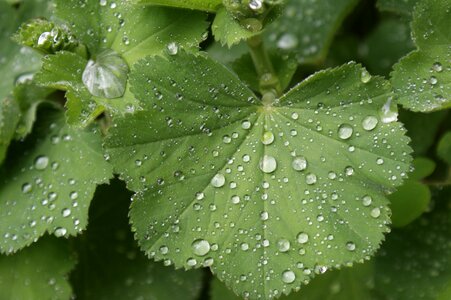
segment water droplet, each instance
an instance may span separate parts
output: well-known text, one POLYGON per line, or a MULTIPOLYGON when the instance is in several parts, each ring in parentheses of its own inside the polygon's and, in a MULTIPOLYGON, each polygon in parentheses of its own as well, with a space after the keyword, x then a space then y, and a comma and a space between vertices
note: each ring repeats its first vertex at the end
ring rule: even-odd
POLYGON ((398 114, 396 104, 392 104, 392 97, 388 97, 387 101, 382 107, 380 113, 381 121, 384 123, 390 123, 396 121, 397 121, 398 114))
POLYGON ((62 237, 66 235, 67 233, 67 232, 66 228, 60 227, 59 227, 55 229, 54 234, 57 237, 62 237))
POLYGON ((290 248, 290 242, 286 239, 282 239, 277 242, 277 245, 280 252, 287 252, 290 248))
POLYGON ((128 77, 129 67, 123 58, 114 51, 110 49, 102 50, 96 57, 95 60, 89 60, 84 70, 82 77, 82 81, 91 94, 98 97, 109 98, 116 98, 120 97, 124 94, 128 77))
POLYGON ((310 173, 306 175, 306 182, 308 185, 312 185, 316 183, 317 181, 317 176, 315 174, 311 173, 310 173))
POLYGON ((293 271, 287 270, 282 273, 282 281, 285 283, 293 283, 295 281, 296 277, 295 273, 293 271))
POLYGON ((192 258, 188 258, 186 262, 186 263, 188 267, 192 267, 196 266, 197 262, 196 259, 192 258))
POLYGON ((379 208, 375 207, 377 208, 372 209, 372 212, 371 210, 370 214, 373 218, 377 218, 379 217, 381 213, 379 208))
POLYGON ((374 116, 368 116, 364 118, 362 122, 362 126, 365 130, 370 131, 374 129, 377 125, 378 123, 378 119, 374 116))
POLYGON ((211 179, 211 183, 213 186, 218 188, 224 186, 225 182, 225 178, 223 174, 218 173, 211 179))
POLYGON ((35 160, 34 165, 37 170, 43 170, 47 167, 49 162, 49 158, 46 156, 38 156, 35 160))
POLYGON ((277 42, 278 49, 279 48, 285 50, 289 50, 295 48, 298 44, 298 40, 296 36, 290 33, 286 33, 282 35, 277 42))
POLYGON ((249 3, 249 8, 252 10, 257 10, 261 9, 263 5, 262 0, 250 0, 249 3))
POLYGON ((249 249, 249 245, 246 243, 242 243, 240 246, 241 250, 246 251, 249 249))
POLYGON ((277 163, 275 158, 272 156, 268 155, 264 155, 259 164, 261 170, 265 173, 271 173, 275 171, 277 167, 277 163))
POLYGON ((362 198, 362 202, 365 207, 366 205, 366 207, 371 205, 372 201, 372 197, 368 195, 366 195, 362 198))
POLYGON ((370 81, 371 77, 370 73, 366 70, 364 68, 361 72, 361 79, 362 83, 368 83, 370 81))
POLYGON ((107 0, 100 0, 100 6, 106 6, 107 2, 107 0))
POLYGON ((443 68, 441 63, 439 62, 435 62, 432 67, 432 70, 436 72, 442 72, 443 68))
POLYGON ((351 125, 347 124, 343 124, 339 126, 338 131, 338 135, 341 139, 345 140, 350 138, 351 137, 353 133, 353 129, 351 125))
POLYGON ((354 169, 350 166, 349 166, 345 168, 345 174, 348 176, 350 176, 354 174, 354 169))
POLYGON ((22 186, 22 191, 23 193, 27 193, 31 192, 32 188, 32 184, 28 183, 24 183, 22 186))
POLYGON ((169 248, 168 247, 163 245, 163 246, 160 247, 159 250, 161 254, 165 255, 169 252, 169 248))
POLYGON ((62 215, 63 217, 67 217, 70 216, 71 212, 71 210, 67 208, 66 208, 62 210, 62 215))
POLYGON ((193 253, 198 256, 205 256, 210 250, 210 245, 208 241, 201 239, 197 239, 199 240, 195 240, 192 244, 193 253))
POLYGON ((356 247, 355 243, 351 242, 347 242, 346 245, 346 249, 349 251, 355 251, 356 247))
POLYGON ((436 85, 438 81, 436 77, 435 76, 431 76, 429 81, 431 85, 436 85))
POLYGON ((274 141, 274 134, 271 132, 265 132, 263 135, 261 140, 264 145, 269 145, 273 143, 274 141))
POLYGON ((247 120, 246 120, 242 122, 242 128, 245 129, 249 129, 251 126, 251 122, 247 120))
POLYGON ((177 43, 175 42, 170 42, 167 46, 167 51, 169 55, 176 55, 178 52, 179 47, 177 43))
POLYGON ((291 116, 291 117, 293 120, 297 120, 299 118, 299 114, 295 112, 293 112, 291 116))
POLYGON ((378 158, 376 161, 376 162, 378 165, 382 165, 384 162, 385 161, 381 158, 378 158))
POLYGON ((240 203, 240 197, 237 195, 235 195, 231 197, 231 201, 233 204, 237 204, 240 203))
POLYGON ((299 171, 305 170, 307 168, 307 164, 308 164, 306 159, 304 158, 306 157, 296 157, 292 162, 292 166, 294 170, 299 171))
POLYGON ((268 212, 265 211, 261 213, 260 216, 261 220, 265 221, 269 219, 269 215, 268 212))
POLYGON ((302 232, 297 235, 297 239, 298 243, 303 244, 307 243, 309 239, 309 237, 307 233, 302 232))

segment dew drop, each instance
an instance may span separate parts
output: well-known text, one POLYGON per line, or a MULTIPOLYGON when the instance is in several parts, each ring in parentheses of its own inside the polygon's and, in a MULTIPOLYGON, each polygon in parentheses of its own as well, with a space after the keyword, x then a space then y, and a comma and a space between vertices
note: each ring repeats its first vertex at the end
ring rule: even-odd
POLYGON ((195 240, 192 244, 193 253, 198 256, 205 256, 210 250, 210 245, 208 241, 201 239, 197 239, 199 240, 195 240))
POLYGON ((307 233, 302 232, 297 235, 297 239, 298 243, 303 244, 307 243, 309 239, 309 237, 307 233))
POLYGON ((66 208, 62 210, 62 215, 63 217, 67 217, 70 216, 71 212, 72 211, 68 208, 66 208))
POLYGON ((306 182, 308 185, 312 185, 316 183, 317 181, 317 176, 315 174, 311 173, 310 173, 306 175, 306 182))
POLYGON ((376 218, 378 218, 379 217, 381 213, 379 208, 375 208, 373 209, 372 209, 370 213, 371 217, 376 218))
POLYGON ((224 186, 225 182, 225 178, 224 175, 218 173, 212 178, 211 183, 214 187, 218 188, 224 186))
POLYGON ((389 97, 387 101, 382 107, 380 113, 381 121, 384 123, 390 123, 396 121, 397 121, 398 113, 396 105, 392 103, 392 97, 389 97))
POLYGON ((442 72, 443 68, 441 63, 439 62, 435 62, 432 67, 432 70, 436 72, 442 72))
POLYGON ((250 0, 249 3, 249 8, 252 10, 257 10, 261 9, 263 5, 262 0, 250 0))
POLYGON ((306 169, 308 164, 306 159, 304 158, 306 157, 297 157, 293 159, 292 164, 293 169, 297 171, 301 171, 306 169))
POLYGON ((362 199, 362 204, 367 207, 368 206, 370 206, 372 202, 372 197, 368 195, 365 195, 362 199))
POLYGON ((346 245, 346 249, 349 251, 355 251, 356 247, 355 243, 351 242, 347 242, 346 245))
POLYGON ((176 55, 178 53, 179 47, 177 43, 175 42, 170 42, 167 46, 167 51, 169 55, 176 55))
POLYGON ((290 248, 290 242, 286 239, 280 239, 277 243, 278 248, 280 252, 287 252, 290 248))
POLYGON ((62 227, 59 227, 55 229, 54 234, 57 237, 62 237, 66 235, 67 234, 67 230, 66 229, 62 227))
POLYGON ((259 164, 261 170, 265 173, 271 173, 275 171, 277 167, 277 163, 275 158, 272 156, 268 155, 264 155, 259 164))
POLYGON ((241 123, 243 124, 241 124, 243 129, 249 129, 251 126, 251 122, 247 120, 246 120, 241 123))
POLYGON ((23 193, 27 193, 31 192, 32 188, 32 184, 28 183, 24 183, 22 186, 22 191, 23 193))
POLYGON ((282 281, 287 284, 292 283, 295 281, 296 277, 295 273, 293 271, 287 270, 282 273, 282 281))
POLYGON ((268 131, 264 133, 261 140, 264 145, 269 145, 273 143, 275 138, 273 133, 268 131))
POLYGON ((377 125, 378 123, 378 119, 374 116, 368 116, 364 118, 362 122, 362 126, 365 130, 370 131, 374 129, 377 125))
POLYGON ((353 133, 353 129, 351 125, 347 124, 343 124, 339 126, 338 131, 338 135, 341 139, 345 140, 350 138, 351 137, 353 133))
POLYGON ((370 81, 371 77, 370 73, 366 70, 364 68, 361 72, 361 79, 362 83, 368 83, 370 81))
POLYGON ((46 156, 38 156, 35 160, 34 164, 35 168, 35 169, 39 170, 43 170, 47 167, 49 162, 49 158, 46 156))
POLYGON ((285 33, 278 39, 277 44, 278 48, 285 50, 289 50, 295 48, 298 44, 298 40, 296 36, 290 33, 285 33))

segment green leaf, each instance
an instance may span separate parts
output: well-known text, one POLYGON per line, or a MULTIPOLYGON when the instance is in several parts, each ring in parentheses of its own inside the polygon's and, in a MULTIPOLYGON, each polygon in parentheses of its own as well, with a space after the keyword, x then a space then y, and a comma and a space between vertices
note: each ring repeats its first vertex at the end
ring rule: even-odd
POLYGON ((437 155, 444 161, 451 165, 451 131, 447 131, 441 138, 438 144, 437 149, 437 155))
POLYGON ((206 11, 211 12, 215 12, 218 8, 218 7, 222 5, 222 0, 181 0, 183 1, 177 0, 135 0, 133 1, 142 4, 159 5, 172 7, 190 9, 206 11))
POLYGON ((33 246, 29 247, 14 255, 10 256, 0 255, 0 299, 21 299, 34 300, 45 299, 54 300, 71 299, 72 290, 67 279, 68 273, 74 268, 76 261, 72 255, 67 242, 46 236, 33 246))
POLYGON ((410 299, 449 299, 451 282, 451 231, 450 188, 444 190, 436 196, 436 208, 432 213, 426 214, 416 222, 402 229, 394 230, 388 237, 376 261, 376 286, 379 291, 385 292, 389 299, 405 300, 410 299))
POLYGON ((242 42, 231 47, 223 46, 219 42, 215 42, 207 48, 207 53, 208 51, 209 56, 215 60, 224 64, 228 64, 238 59, 242 56, 248 53, 249 49, 246 43, 242 42))
POLYGON ((382 75, 388 75, 391 70, 393 65, 403 56, 410 52, 415 48, 411 38, 410 28, 408 22, 397 19, 383 19, 377 26, 367 37, 361 46, 360 46, 364 53, 364 57, 363 61, 368 68, 370 72, 382 75), (388 48, 387 45, 391 45, 388 48))
POLYGON ((14 136, 16 129, 17 124, 19 123, 20 117, 20 113, 19 106, 17 102, 13 97, 7 97, 0 100, 0 165, 6 156, 6 153, 10 143, 14 136))
POLYGON ((204 38, 203 34, 207 27, 204 13, 136 5, 123 1, 107 4, 102 1, 93 0, 86 3, 80 0, 58 0, 56 12, 57 17, 69 24, 74 24, 70 28, 74 35, 86 46, 91 56, 89 61, 83 57, 64 51, 59 52, 54 56, 46 56, 43 68, 36 79, 43 86, 55 87, 67 91, 68 122, 73 125, 86 126, 106 109, 113 115, 131 112, 139 109, 139 104, 129 92, 126 83, 127 71, 124 65, 130 66, 139 59, 149 55, 158 55, 167 51, 176 53, 179 47, 188 48, 197 48, 200 41, 204 38), (105 59, 105 53, 114 53, 113 58, 105 59), (99 84, 104 87, 105 91, 98 91, 99 84), (121 84, 121 89, 117 89, 117 83, 121 84), (117 73, 119 66, 122 71, 117 73), (107 77, 100 75, 113 75, 107 77), (86 77, 83 81, 83 73, 86 77))
POLYGON ((23 143, 16 144, 10 152, 15 155, 7 160, 0 172, 0 192, 2 196, 0 200, 0 235, 2 239, 0 243, 0 251, 4 253, 10 253, 30 244, 47 232, 60 236, 76 235, 86 227, 89 203, 92 197, 97 184, 105 183, 112 175, 111 167, 104 160, 101 147, 101 140, 98 132, 86 131, 78 131, 67 126, 61 113, 46 111, 44 117, 37 125, 32 135, 23 143))
MULTIPOLYGON (((231 64, 232 68, 242 81, 246 82, 250 89, 254 91, 260 91, 260 79, 257 73, 251 57, 249 54, 247 54, 236 60, 231 64)), ((270 55, 270 58, 274 66, 276 75, 279 79, 281 86, 282 90, 284 90, 288 87, 295 72, 297 68, 297 62, 293 59, 287 58, 283 58, 277 55, 270 55)))
POLYGON ((129 216, 141 248, 157 260, 169 260, 177 267, 209 266, 215 274, 238 294, 254 298, 271 298, 290 291, 309 281, 317 270, 334 267, 369 258, 379 246, 389 222, 389 210, 385 192, 400 184, 409 167, 411 150, 401 124, 395 122, 395 112, 387 113, 391 95, 389 84, 380 78, 369 79, 364 69, 354 63, 320 72, 310 77, 272 105, 262 105, 252 92, 227 69, 203 56, 196 57, 182 52, 175 56, 148 58, 135 65, 130 76, 132 91, 146 109, 126 118, 117 118, 106 141, 106 150, 116 170, 127 183, 128 188, 136 192, 129 216))
POLYGON ((266 31, 268 39, 273 46, 278 48, 284 53, 294 53, 299 63, 315 63, 325 59, 330 45, 336 32, 347 15, 351 12, 358 2, 357 0, 325 0, 321 1, 301 0, 288 0, 283 15, 270 26, 266 31))
POLYGON ((413 164, 414 169, 409 175, 409 179, 413 179, 420 180, 430 175, 434 172, 436 165, 434 161, 428 158, 424 157, 418 157, 414 159, 413 164))
POLYGON ((376 6, 377 6, 379 10, 383 11, 387 11, 397 13, 403 15, 409 16, 411 15, 418 0, 377 0, 376 6))
POLYGON ((117 180, 113 180, 109 186, 101 185, 96 192, 90 208, 88 230, 74 242, 80 262, 72 276, 72 281, 74 285, 74 292, 78 299, 112 299, 125 300, 129 299, 158 300, 172 299, 177 300, 183 300, 196 299, 200 293, 202 273, 198 271, 175 271, 169 268, 165 268, 162 263, 156 263, 146 258, 136 245, 129 227, 127 214, 130 203, 131 193, 125 189, 125 185, 117 180))
POLYGON ((414 10, 412 26, 413 37, 418 49, 412 52, 403 58, 394 66, 394 70, 391 74, 391 81, 400 103, 407 109, 414 111, 419 111, 426 112, 443 109, 451 107, 451 71, 449 59, 451 55, 451 49, 449 46, 451 42, 451 19, 448 14, 451 9, 451 2, 447 0, 425 0, 418 3, 414 10))
POLYGON ((256 30, 248 30, 242 25, 224 8, 220 8, 217 13, 212 26, 212 32, 214 36, 216 41, 220 42, 223 46, 227 45, 229 47, 238 43, 243 40, 246 40, 260 33, 261 27, 260 23, 260 28, 256 28, 256 30))

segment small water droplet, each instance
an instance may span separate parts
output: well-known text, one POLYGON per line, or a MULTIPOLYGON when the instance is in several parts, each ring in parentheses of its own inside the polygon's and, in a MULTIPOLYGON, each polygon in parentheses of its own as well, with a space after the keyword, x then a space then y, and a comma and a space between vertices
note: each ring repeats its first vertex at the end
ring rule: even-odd
POLYGON ((278 248, 280 252, 287 252, 290 248, 290 242, 286 239, 280 239, 277 243, 278 248))
POLYGON ((62 237, 66 235, 67 233, 67 229, 62 227, 59 227, 55 229, 54 234, 57 237, 62 237))
POLYGON ((435 62, 432 67, 432 70, 436 72, 442 72, 443 68, 441 63, 439 62, 435 62))
POLYGON ((265 173, 271 173, 275 171, 277 167, 277 163, 275 158, 272 156, 268 155, 264 155, 259 164, 261 170, 265 173))
POLYGON ((34 165, 37 170, 43 170, 47 167, 49 162, 49 158, 46 156, 38 156, 35 160, 34 165))
POLYGON ((307 243, 309 239, 309 237, 307 233, 302 232, 297 235, 297 239, 298 243, 303 244, 307 243))
POLYGON ((295 48, 298 44, 298 38, 294 35, 290 33, 285 33, 278 39, 277 44, 278 48, 285 50, 289 50, 295 48))
POLYGON ((22 191, 23 193, 27 193, 31 192, 32 188, 32 184, 28 183, 24 183, 22 186, 22 191))
POLYGON ((262 0, 250 0, 249 3, 249 8, 252 10, 257 10, 261 9, 263 5, 262 0))
POLYGON ((355 243, 351 242, 347 242, 346 245, 346 249, 349 251, 355 251, 356 247, 355 243))
POLYGON ((366 205, 366 207, 371 205, 372 201, 372 197, 368 195, 366 195, 362 198, 362 202, 365 207, 366 205))
POLYGON ((167 51, 169 55, 176 55, 178 52, 179 47, 177 43, 175 42, 170 42, 167 46, 167 51))
POLYGON ((370 214, 373 218, 377 218, 379 217, 381 213, 379 208, 375 207, 377 208, 372 209, 370 213, 370 214))
POLYGON ((66 208, 62 210, 62 215, 63 217, 67 217, 70 216, 71 212, 72 211, 68 208, 66 208))
POLYGON ((364 118, 362 122, 362 126, 365 130, 370 131, 374 129, 377 125, 378 123, 378 119, 374 116, 368 116, 364 118))
POLYGON ((316 183, 317 181, 317 176, 315 174, 311 173, 310 173, 306 175, 306 182, 308 185, 312 185, 316 183))
POLYGON ((308 164, 306 159, 304 158, 306 157, 297 157, 293 159, 292 164, 293 169, 297 171, 301 171, 306 169, 308 164))
POLYGON ((361 79, 362 83, 368 83, 370 81, 371 77, 370 73, 367 70, 363 69, 362 68, 361 75, 361 79))
POLYGON ((261 140, 264 145, 269 145, 273 143, 275 138, 273 133, 268 131, 264 133, 261 140))

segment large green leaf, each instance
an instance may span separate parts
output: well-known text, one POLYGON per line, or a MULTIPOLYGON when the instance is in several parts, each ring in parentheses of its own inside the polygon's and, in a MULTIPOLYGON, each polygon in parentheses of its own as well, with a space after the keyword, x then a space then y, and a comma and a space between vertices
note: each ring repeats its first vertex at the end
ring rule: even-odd
POLYGON ((183 1, 177 0, 132 0, 135 2, 143 4, 157 5, 168 6, 172 7, 183 8, 199 10, 211 12, 215 12, 218 8, 218 7, 222 5, 222 0, 181 0, 183 1))
POLYGON ((427 112, 451 107, 451 29, 451 19, 448 14, 451 10, 451 2, 447 0, 425 0, 418 3, 414 10, 412 26, 413 32, 413 37, 418 49, 412 52, 400 60, 400 62, 394 66, 394 70, 391 74, 391 81, 400 103, 406 108, 415 111, 420 111, 427 112))
POLYGON ((137 299, 148 300, 186 300, 195 299, 199 294, 202 282, 202 274, 199 270, 186 272, 165 268, 162 263, 156 263, 146 258, 136 245, 129 227, 127 214, 130 203, 131 193, 125 189, 125 185, 117 180, 113 180, 109 186, 103 185, 98 188, 90 208, 88 230, 74 242, 80 262, 72 276, 72 281, 74 285, 74 292, 78 299, 87 299, 100 300, 104 299, 133 300, 137 299))
POLYGON ((86 1, 80 0, 57 0, 56 17, 71 25, 71 32, 79 39, 80 43, 85 44, 90 54, 90 60, 76 54, 68 52, 60 52, 55 56, 48 56, 44 61, 43 69, 37 76, 37 80, 41 85, 59 88, 67 91, 68 122, 75 125, 85 126, 106 109, 112 114, 123 114, 139 109, 139 104, 129 92, 127 85, 127 70, 115 73, 120 64, 131 65, 138 60, 148 55, 162 54, 166 51, 176 53, 179 47, 190 48, 197 48, 200 41, 205 37, 203 34, 207 27, 204 13, 137 5, 124 1, 112 2, 93 0, 86 1), (94 75, 93 80, 83 79, 85 68, 95 62, 99 64, 102 58, 103 70, 109 69, 106 74, 114 76, 104 77, 94 75), (92 91, 87 83, 93 81, 100 83, 108 92, 121 86, 126 88, 119 91, 115 91, 111 97, 97 94, 92 91), (58 78, 67 78, 67 80, 58 80, 58 78))
POLYGON ((381 78, 370 78, 364 69, 354 63, 320 72, 310 77, 272 105, 262 105, 249 89, 224 67, 203 56, 196 57, 182 52, 175 56, 149 58, 136 64, 130 78, 133 92, 146 109, 126 118, 116 120, 105 145, 111 161, 130 189, 136 191, 130 214, 136 237, 146 253, 158 260, 169 260, 177 267, 193 267, 208 266, 238 294, 253 298, 270 298, 291 291, 326 269, 369 258, 379 246, 387 227, 390 213, 385 193, 400 184, 408 169, 411 158, 405 131, 396 121, 396 113, 388 108, 391 100, 390 86, 381 78))
POLYGON ((382 292, 386 292, 386 299, 407 300, 421 299, 434 300, 441 300, 450 299, 451 295, 451 211, 451 190, 448 188, 439 193, 435 198, 437 206, 433 212, 425 215, 414 223, 402 229, 395 230, 389 235, 376 261, 376 288, 382 292))
POLYGON ((271 45, 278 48, 283 52, 294 53, 299 63, 308 63, 317 62, 325 58, 334 35, 344 19, 352 10, 358 2, 357 0, 324 0, 320 1, 312 0, 288 0, 283 15, 270 26, 266 32, 271 45))
POLYGON ((47 111, 41 116, 42 120, 37 124, 33 133, 25 142, 15 144, 11 152, 12 156, 8 158, 0 172, 0 237, 0 252, 11 253, 35 241, 46 232, 53 233, 57 236, 64 236, 75 235, 86 227, 89 204, 97 184, 105 182, 111 177, 112 171, 108 163, 104 160, 100 143, 101 139, 98 132, 86 131, 79 131, 68 128, 61 113, 47 111))
POLYGON ((71 252, 66 241, 58 240, 55 238, 45 237, 31 247, 24 249, 20 252, 11 256, 0 255, 0 299, 15 299, 40 300, 42 299, 55 300, 71 299, 72 289, 67 280, 67 276, 70 270, 74 268, 76 261, 71 252))

